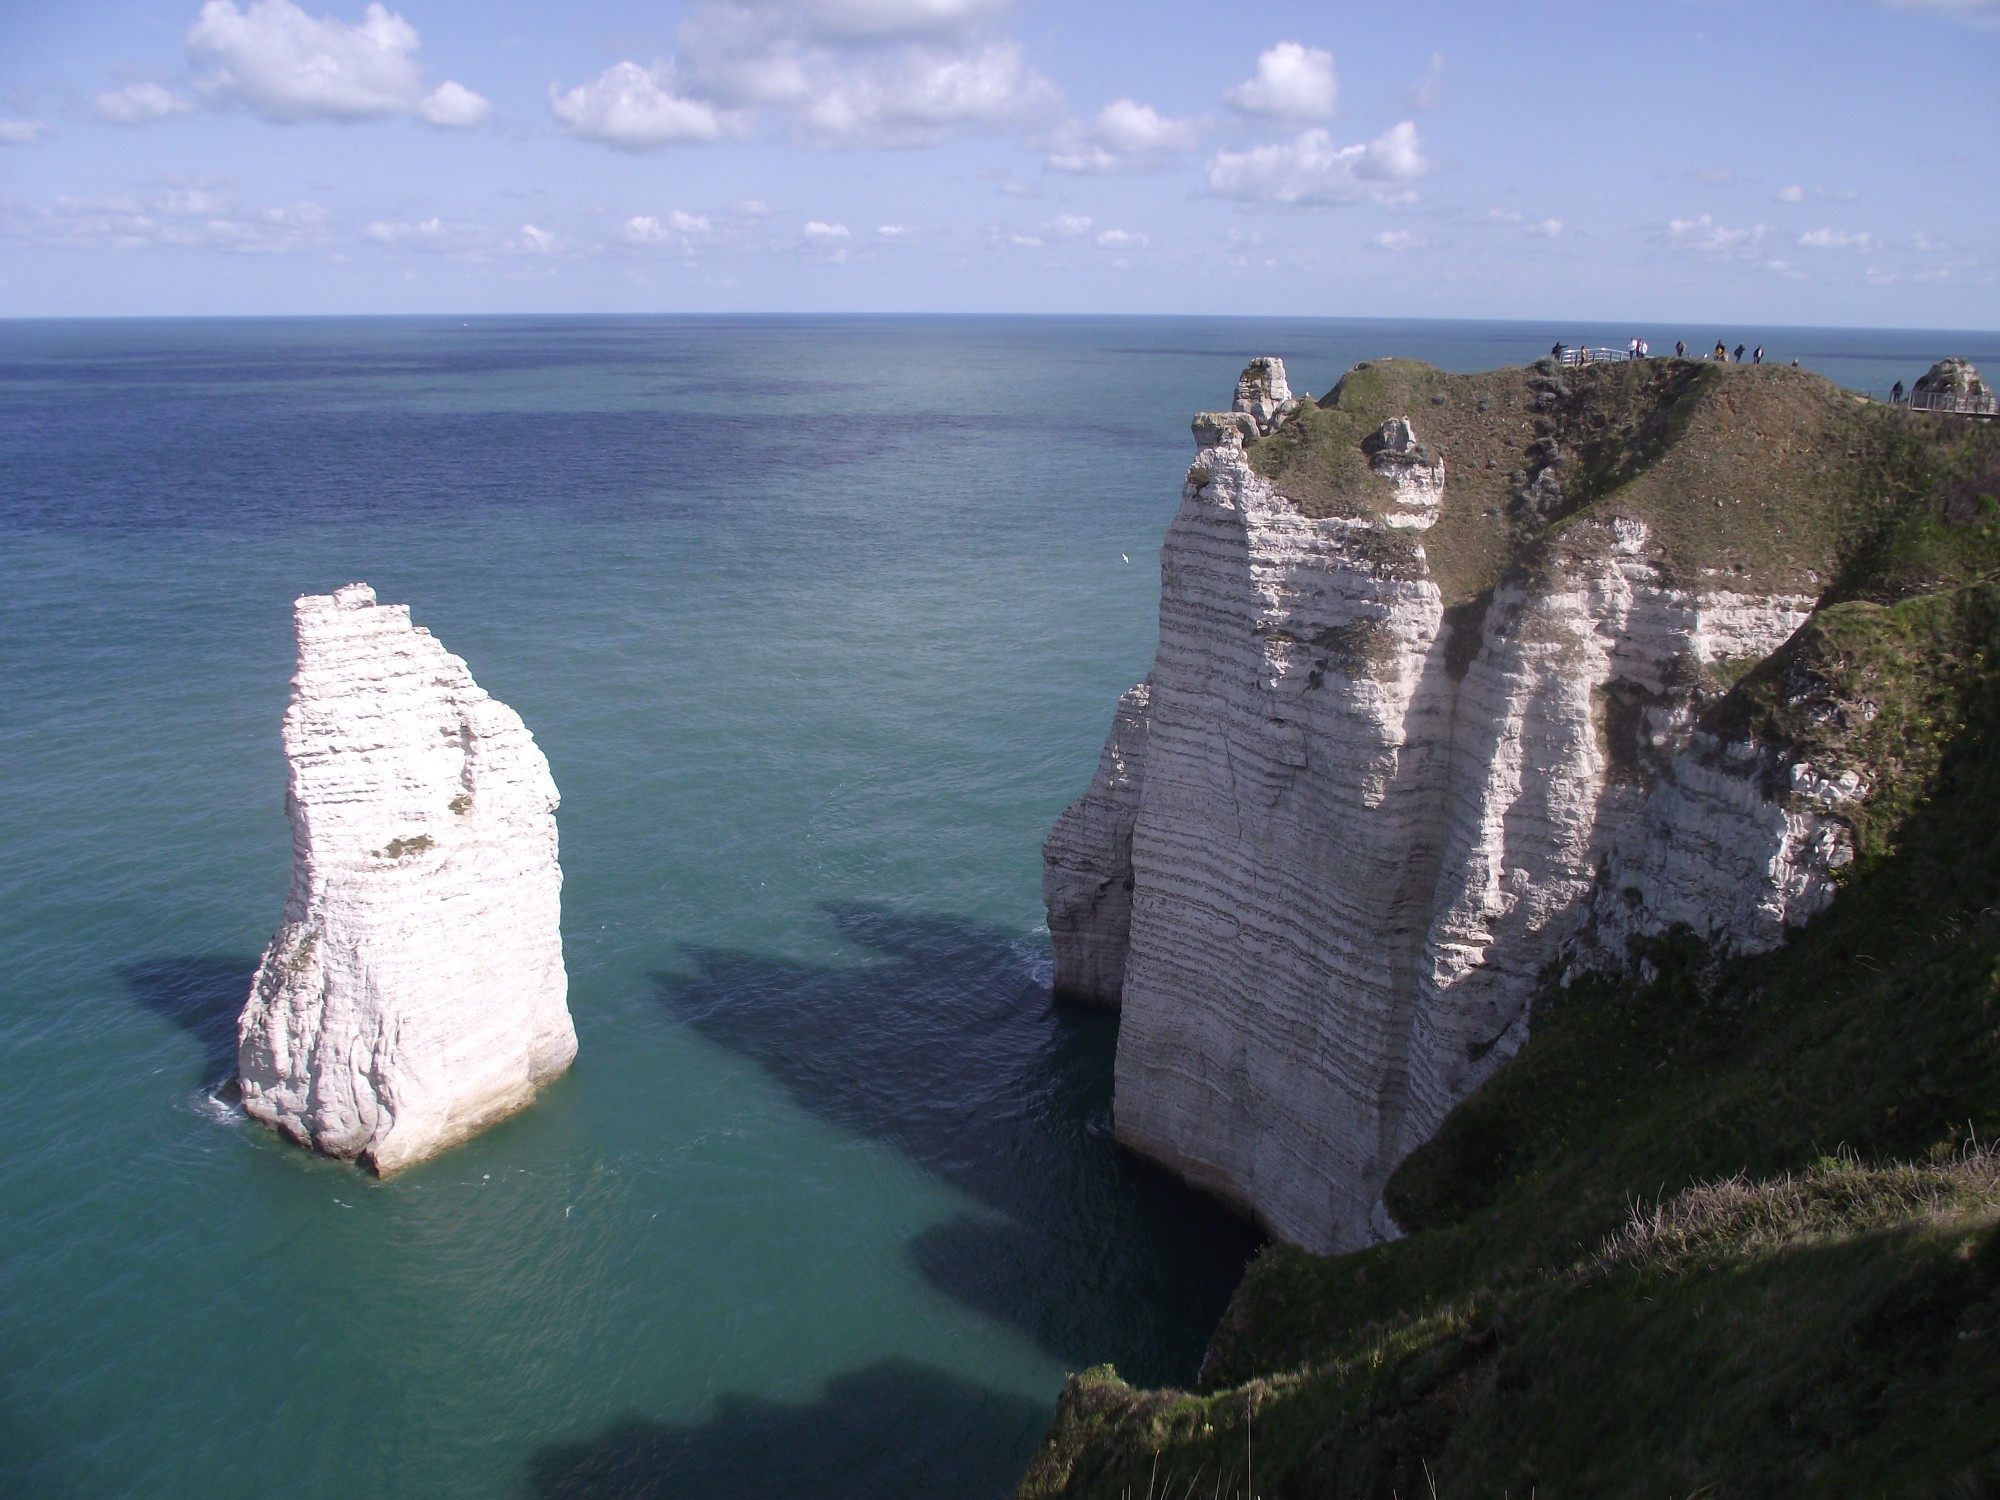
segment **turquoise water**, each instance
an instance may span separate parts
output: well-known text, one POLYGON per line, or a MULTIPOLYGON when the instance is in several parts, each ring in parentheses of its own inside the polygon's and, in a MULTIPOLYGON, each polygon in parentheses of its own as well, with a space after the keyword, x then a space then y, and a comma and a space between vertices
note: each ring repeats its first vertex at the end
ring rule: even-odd
MULTIPOLYGON (((1039 899, 1039 839, 1088 778, 1115 699, 1150 663, 1159 541, 1177 504, 1191 411, 1224 403, 1246 355, 1283 353, 1296 384, 1321 392, 1355 359, 1393 352, 1472 369, 1627 330, 1440 323, 779 318, 0 323, 0 821, 0 1491, 39 1496, 194 1495, 279 1486, 289 1496, 971 1496, 1007 1493, 1040 1435, 1065 1372, 1105 1359, 1140 1381, 1188 1381, 1255 1235, 1111 1149, 1111 1017, 1052 1004, 1039 899), (564 931, 580 1060, 531 1112, 387 1184, 245 1127, 212 1097, 233 1066, 233 1017, 282 903, 289 854, 278 731, 291 665, 289 600, 357 578, 413 611, 534 729, 563 792, 564 931)), ((1993 335, 1733 331, 1862 388, 1908 380, 1943 353, 1995 356, 1993 335)))

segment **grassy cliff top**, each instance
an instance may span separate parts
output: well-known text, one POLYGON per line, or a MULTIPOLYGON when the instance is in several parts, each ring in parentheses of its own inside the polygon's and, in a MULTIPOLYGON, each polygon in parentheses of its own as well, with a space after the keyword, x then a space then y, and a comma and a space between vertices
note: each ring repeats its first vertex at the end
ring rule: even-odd
MULTIPOLYGON (((1678 564, 1782 581, 1810 566, 1822 605, 1790 643, 1746 672, 1707 712, 1715 730, 1790 745, 1824 770, 1857 769, 1874 793, 1852 816, 1858 854, 1832 907, 1773 954, 1719 961, 1683 932, 1652 942, 1642 978, 1544 987, 1526 1047, 1394 1173, 1384 1197, 1409 1237, 1359 1254, 1324 1259, 1276 1246, 1255 1261, 1216 1334, 1197 1390, 1134 1391, 1106 1367, 1073 1378, 1022 1496, 1538 1496, 2000 1495, 2000 918, 2000 429, 1872 408, 1799 371, 1660 362, 1563 372, 1575 458, 1560 511, 1541 522, 1507 521, 1459 503, 1463 529, 1442 549, 1459 592, 1557 543, 1574 516, 1624 508, 1654 524, 1678 564)), ((1475 493, 1505 511, 1482 454, 1517 438, 1528 370, 1464 377, 1387 361, 1358 369, 1322 408, 1258 446, 1253 459, 1301 505, 1323 514, 1368 493, 1350 441, 1406 410, 1422 439, 1471 458, 1475 493)))
POLYGON ((1632 516, 1652 528, 1671 575, 1688 581, 1740 578, 1743 588, 1821 596, 1849 569, 1916 471, 1950 467, 1960 448, 1981 446, 1978 434, 1873 404, 1801 369, 1668 359, 1560 368, 1549 362, 1470 375, 1449 374, 1419 362, 1392 359, 1359 364, 1320 404, 1302 410, 1275 433, 1248 446, 1250 463, 1308 516, 1379 514, 1388 505, 1388 483, 1372 473, 1361 445, 1386 419, 1408 417, 1420 440, 1446 462, 1446 492, 1440 521, 1420 538, 1448 606, 1474 599, 1512 569, 1532 569, 1584 517, 1632 516))

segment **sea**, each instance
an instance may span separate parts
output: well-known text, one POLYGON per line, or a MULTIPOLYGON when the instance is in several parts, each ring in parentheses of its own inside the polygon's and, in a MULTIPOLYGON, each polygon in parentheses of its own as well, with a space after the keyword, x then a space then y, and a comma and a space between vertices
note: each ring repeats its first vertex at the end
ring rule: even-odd
POLYGON ((1333 320, 772 316, 0 322, 0 1493, 10 1496, 802 1497, 985 1497, 1012 1492, 1071 1372, 1109 1362, 1135 1383, 1189 1383, 1258 1233, 1112 1145, 1113 1014, 1053 1001, 1038 852, 1052 819, 1088 782, 1117 697, 1151 662, 1161 540, 1179 502, 1192 411, 1226 405, 1247 356, 1283 355, 1295 387, 1324 392, 1358 359, 1401 355, 1464 371, 1535 358, 1554 343, 1757 344, 1859 390, 1882 390, 1952 353, 2000 367, 2000 335, 1972 333, 1333 320), (247 1125, 228 1102, 236 1014, 284 899, 290 853, 279 730, 293 663, 291 600, 359 579, 403 603, 531 726, 562 792, 563 936, 580 1056, 529 1112, 387 1183, 247 1125))

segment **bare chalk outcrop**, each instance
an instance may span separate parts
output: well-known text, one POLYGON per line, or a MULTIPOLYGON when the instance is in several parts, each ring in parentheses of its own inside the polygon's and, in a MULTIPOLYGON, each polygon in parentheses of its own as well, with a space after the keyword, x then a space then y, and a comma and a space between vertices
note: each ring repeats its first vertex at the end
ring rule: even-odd
MULTIPOLYGON (((1771 653, 1809 616, 1812 597, 1675 571, 1642 520, 1580 517, 1552 535, 1533 567, 1505 575, 1481 610, 1447 612, 1423 542, 1451 500, 1446 458, 1421 442, 1421 416, 1396 418, 1359 446, 1383 487, 1350 514, 1309 517, 1251 465, 1240 422, 1198 418, 1199 453, 1163 550, 1158 656, 1146 684, 1125 697, 1092 786, 1059 820, 1044 853, 1058 986, 1121 1005, 1114 1112, 1119 1140, 1252 1211, 1274 1235, 1319 1252, 1354 1249, 1395 1233, 1378 1200, 1389 1172, 1526 1039, 1529 1001, 1547 972, 1628 966, 1630 942, 1684 924, 1721 952, 1765 949, 1828 902, 1853 845, 1836 803, 1866 793, 1701 732, 1697 712, 1708 668, 1771 653)), ((1267 366, 1253 365, 1238 392, 1250 423, 1276 391, 1267 366)))
POLYGON ((304 1145, 388 1175, 437 1153, 532 1103, 538 1088, 568 1067, 576 1051, 560 939, 555 786, 544 757, 518 714, 477 687, 464 662, 411 620, 407 605, 380 605, 365 584, 295 601, 298 668, 283 728, 293 840, 293 871, 282 924, 265 952, 239 1024, 239 1072, 244 1110, 304 1145))

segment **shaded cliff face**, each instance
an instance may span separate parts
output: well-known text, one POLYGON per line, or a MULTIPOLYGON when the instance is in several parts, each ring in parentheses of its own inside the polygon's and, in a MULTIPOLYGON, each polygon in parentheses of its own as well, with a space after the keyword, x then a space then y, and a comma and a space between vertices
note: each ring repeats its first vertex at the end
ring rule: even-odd
POLYGON ((411 621, 408 606, 378 606, 372 591, 359 583, 294 605, 300 663, 283 729, 294 845, 292 877, 282 925, 264 954, 239 1026, 239 1081, 247 1113, 306 1145, 388 1175, 450 1146, 531 1103, 536 1087, 565 1070, 576 1052, 560 944, 555 788, 543 756, 516 712, 481 691, 462 662, 411 621))
POLYGON ((1858 526, 1842 442, 1852 400, 1802 371, 1706 369, 1690 362, 1459 377, 1395 361, 1360 367, 1322 404, 1197 417, 1198 456, 1163 551, 1160 650, 1144 697, 1123 704, 1113 745, 1144 743, 1143 760, 1114 755, 1050 839, 1047 881, 1059 982, 1106 998, 1122 972, 1115 1127, 1121 1140, 1251 1211, 1279 1238, 1319 1251, 1348 1250, 1397 1233, 1379 1197, 1391 1170, 1525 1041, 1529 1001, 1543 972, 1618 971, 1638 940, 1684 925, 1720 952, 1767 949, 1831 899, 1867 778, 1814 767, 1791 742, 1726 727, 1715 711, 1730 681, 1792 637, 1831 583, 1858 526))
POLYGON ((1143 780, 1150 721, 1150 683, 1141 683, 1123 694, 1089 791, 1063 812, 1044 845, 1043 890, 1055 957, 1054 990, 1067 998, 1116 1006, 1123 990, 1134 882, 1131 859, 1132 835, 1143 780))

